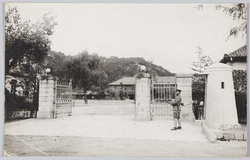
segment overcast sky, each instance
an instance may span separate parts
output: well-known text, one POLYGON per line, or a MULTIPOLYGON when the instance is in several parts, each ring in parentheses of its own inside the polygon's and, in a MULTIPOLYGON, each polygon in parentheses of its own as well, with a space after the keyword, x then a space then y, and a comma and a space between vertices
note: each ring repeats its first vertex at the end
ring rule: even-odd
POLYGON ((197 57, 196 51, 198 46, 202 48, 205 54, 209 55, 214 61, 220 61, 225 53, 229 53, 237 49, 245 44, 245 40, 241 37, 227 39, 230 29, 242 23, 227 15, 220 10, 215 9, 216 4, 204 4, 202 10, 198 8, 197 4, 165 4, 161 3, 155 4, 151 4, 119 3, 115 4, 109 3, 105 4, 69 3, 35 3, 31 4, 27 3, 13 4, 7 3, 6 10, 10 6, 17 6, 23 20, 28 20, 35 21, 40 18, 46 13, 57 16, 55 20, 58 24, 55 28, 53 36, 51 38, 52 42, 51 49, 55 51, 60 51, 68 55, 75 55, 86 49, 89 53, 96 53, 101 56, 134 57, 142 57, 147 60, 151 60, 154 64, 159 65, 172 72, 177 73, 190 73, 191 64, 197 57))

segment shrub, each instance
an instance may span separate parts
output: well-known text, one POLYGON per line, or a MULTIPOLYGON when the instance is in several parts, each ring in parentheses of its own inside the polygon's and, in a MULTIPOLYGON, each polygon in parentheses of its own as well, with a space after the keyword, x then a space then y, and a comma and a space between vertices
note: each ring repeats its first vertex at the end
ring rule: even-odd
POLYGON ((247 93, 245 92, 235 92, 235 96, 237 109, 238 118, 238 122, 242 124, 243 122, 243 124, 247 123, 247 93))
POLYGON ((234 88, 236 92, 247 92, 247 71, 241 70, 235 70, 234 69, 233 74, 234 88))
POLYGON ((34 105, 32 105, 32 103, 25 100, 25 97, 21 96, 18 96, 14 94, 11 94, 6 88, 5 91, 5 120, 9 120, 12 114, 16 111, 27 110, 32 111, 30 110, 34 110, 34 105))

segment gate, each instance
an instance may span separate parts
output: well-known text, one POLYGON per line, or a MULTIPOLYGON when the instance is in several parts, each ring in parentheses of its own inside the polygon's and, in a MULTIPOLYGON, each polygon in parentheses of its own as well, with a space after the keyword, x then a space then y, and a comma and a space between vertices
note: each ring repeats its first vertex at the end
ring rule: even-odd
POLYGON ((71 116, 72 114, 73 101, 72 96, 72 81, 62 81, 56 80, 55 85, 55 103, 54 118, 65 116, 71 116))
POLYGON ((156 83, 152 82, 151 91, 151 105, 150 110, 152 118, 152 119, 159 118, 172 119, 172 106, 169 104, 167 102, 168 99, 172 99, 175 98, 176 84, 164 83, 156 83))

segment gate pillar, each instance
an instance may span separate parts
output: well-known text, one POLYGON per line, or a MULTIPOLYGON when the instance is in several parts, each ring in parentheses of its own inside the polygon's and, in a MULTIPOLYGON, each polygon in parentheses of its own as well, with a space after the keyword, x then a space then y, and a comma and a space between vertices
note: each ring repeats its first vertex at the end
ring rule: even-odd
POLYGON ((193 113, 192 104, 192 75, 186 74, 177 74, 176 77, 177 88, 181 90, 182 103, 185 105, 182 107, 181 108, 181 118, 183 121, 194 122, 195 118, 193 113))
POLYGON ((147 73, 143 72, 139 72, 135 77, 136 77, 135 88, 135 120, 142 121, 149 121, 151 120, 150 111, 150 98, 151 80, 151 76, 147 73))
POLYGON ((42 119, 46 119, 53 118, 54 114, 54 110, 55 104, 54 106, 55 96, 55 78, 51 76, 46 76, 46 78, 44 79, 39 79, 39 105, 37 114, 37 118, 42 119))

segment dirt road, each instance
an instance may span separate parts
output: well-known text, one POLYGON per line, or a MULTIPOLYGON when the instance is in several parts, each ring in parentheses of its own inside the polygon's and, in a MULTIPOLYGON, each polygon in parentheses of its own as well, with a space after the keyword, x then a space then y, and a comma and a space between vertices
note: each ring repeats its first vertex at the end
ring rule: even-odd
POLYGON ((17 156, 85 156, 87 157, 92 156, 103 157, 107 156, 112 157, 120 156, 125 157, 132 157, 130 156, 139 157, 226 157, 230 158, 235 157, 243 157, 246 153, 246 142, 233 141, 229 142, 219 142, 215 144, 210 143, 196 142, 167 141, 157 140, 146 140, 124 139, 100 138, 77 137, 33 136, 5 136, 5 144, 4 146, 8 154, 13 154, 17 156))
POLYGON ((6 155, 11 156, 77 156, 90 157, 94 156, 103 157, 107 156, 112 157, 120 156, 125 157, 225 157, 246 157, 247 141, 237 141, 210 143, 206 138, 202 132, 201 127, 188 123, 183 122, 183 130, 179 130, 175 132, 169 131, 173 124, 172 120, 167 120, 163 119, 145 122, 137 122, 133 120, 133 110, 134 105, 132 101, 90 101, 87 106, 81 101, 77 101, 73 110, 73 116, 63 118, 51 119, 29 119, 5 123, 5 128, 4 147, 6 155))

